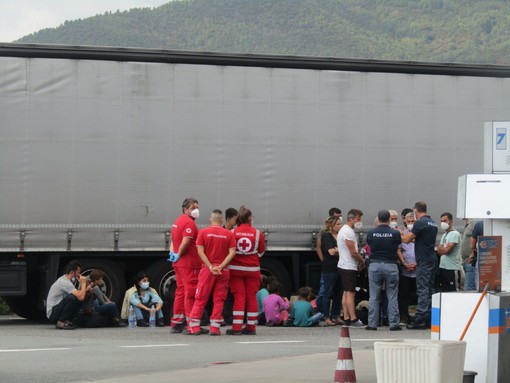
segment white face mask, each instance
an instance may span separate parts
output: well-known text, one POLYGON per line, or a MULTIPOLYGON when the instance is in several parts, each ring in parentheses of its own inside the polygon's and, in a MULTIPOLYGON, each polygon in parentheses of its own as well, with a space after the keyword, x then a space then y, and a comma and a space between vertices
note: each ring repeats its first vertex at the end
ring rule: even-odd
POLYGON ((414 225, 412 224, 407 224, 408 231, 409 229, 411 232, 414 225))
POLYGON ((199 210, 200 209, 196 208, 195 209, 190 212, 192 213, 190 213, 192 218, 197 219, 199 218, 199 210))
POLYGON ((397 227, 398 223, 395 221, 391 221, 389 224, 390 227, 394 229, 397 227))
POLYGON ((449 227, 450 227, 448 223, 444 222, 441 222, 441 228, 446 231, 449 227))
POLYGON ((354 228, 358 230, 360 230, 361 229, 363 225, 361 221, 354 223, 354 228))
POLYGON ((143 290, 145 290, 149 288, 149 282, 142 282, 141 281, 140 286, 143 290))

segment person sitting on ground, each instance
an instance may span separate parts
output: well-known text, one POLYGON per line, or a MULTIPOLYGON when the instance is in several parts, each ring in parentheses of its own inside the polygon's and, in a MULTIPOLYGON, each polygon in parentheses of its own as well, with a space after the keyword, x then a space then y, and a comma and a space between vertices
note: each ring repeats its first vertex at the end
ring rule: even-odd
POLYGON ((287 298, 281 298, 280 293, 281 285, 278 280, 272 279, 268 285, 268 289, 269 295, 264 299, 263 304, 266 322, 266 326, 270 326, 289 325, 289 315, 287 310, 289 309, 289 302, 287 298))
POLYGON ((258 311, 257 324, 260 325, 265 325, 266 321, 263 304, 264 299, 269 295, 268 288, 267 290, 269 279, 274 278, 272 277, 268 277, 262 274, 261 275, 261 279, 260 288, 256 295, 258 307, 258 311))
POLYGON ((108 326, 123 327, 127 324, 120 321, 117 307, 116 303, 111 301, 101 289, 104 285, 104 275, 102 271, 94 269, 89 274, 88 278, 94 285, 92 292, 94 296, 94 310, 104 316, 108 319, 108 326))
POLYGON ((299 327, 309 327, 317 325, 324 315, 321 313, 314 314, 313 308, 309 301, 312 299, 312 291, 310 287, 301 287, 298 291, 297 301, 293 303, 290 314, 291 319, 294 326, 299 327))
POLYGON ((46 314, 50 322, 54 324, 57 329, 62 329, 71 330, 76 328, 73 321, 79 312, 88 290, 92 289, 93 285, 87 286, 85 277, 81 275, 81 265, 78 261, 74 260, 66 265, 65 274, 54 282, 49 291, 46 302, 46 314), (73 283, 80 282, 78 290, 73 283))
MULTIPOLYGON (((154 307, 156 311, 156 325, 159 327, 164 327, 163 315, 161 309, 164 303, 157 293, 155 289, 149 287, 149 278, 145 272, 142 271, 136 274, 134 286, 126 292, 129 304, 134 308, 137 321, 137 326, 142 327, 149 327, 149 319, 151 307, 154 307)), ((126 312, 127 314, 128 307, 127 306, 126 312)), ((123 314, 124 312, 124 306, 123 308, 123 314)))

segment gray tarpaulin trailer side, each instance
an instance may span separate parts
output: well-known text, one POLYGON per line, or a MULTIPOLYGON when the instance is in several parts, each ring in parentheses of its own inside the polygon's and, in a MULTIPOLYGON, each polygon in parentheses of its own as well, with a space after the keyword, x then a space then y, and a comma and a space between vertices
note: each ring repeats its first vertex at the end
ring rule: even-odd
POLYGON ((180 52, 146 49, 0 44, 0 295, 7 297, 12 308, 21 315, 35 318, 41 311, 49 286, 70 259, 80 259, 86 269, 99 268, 107 274, 108 293, 118 302, 136 270, 145 269, 151 274, 152 283, 166 296, 173 280, 170 264, 165 261, 170 241, 169 227, 180 212, 181 201, 189 195, 199 199, 202 215, 197 224, 206 225, 210 210, 245 204, 254 211, 255 225, 265 231, 269 250, 262 263, 267 272, 278 275, 288 293, 303 284, 317 284, 318 262, 312 250, 314 238, 330 207, 339 206, 344 212, 354 207, 362 209, 369 224, 381 208, 403 209, 418 200, 427 200, 433 216, 455 208, 457 176, 482 171, 483 121, 510 119, 510 67, 297 57, 180 52))

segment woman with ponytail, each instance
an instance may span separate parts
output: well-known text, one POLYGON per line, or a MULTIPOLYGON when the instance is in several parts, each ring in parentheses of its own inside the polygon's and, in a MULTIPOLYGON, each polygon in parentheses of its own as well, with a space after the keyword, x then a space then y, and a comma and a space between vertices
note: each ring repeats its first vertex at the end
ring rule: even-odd
POLYGON ((243 206, 239 208, 238 221, 238 225, 233 231, 236 243, 236 254, 228 267, 230 271, 230 289, 234 297, 232 329, 225 331, 229 335, 239 335, 243 334, 252 335, 256 335, 256 327, 258 311, 258 306, 256 296, 260 283, 260 257, 262 257, 265 251, 265 242, 263 233, 252 227, 253 217, 252 212, 243 206), (246 327, 242 327, 245 314, 247 318, 246 327))

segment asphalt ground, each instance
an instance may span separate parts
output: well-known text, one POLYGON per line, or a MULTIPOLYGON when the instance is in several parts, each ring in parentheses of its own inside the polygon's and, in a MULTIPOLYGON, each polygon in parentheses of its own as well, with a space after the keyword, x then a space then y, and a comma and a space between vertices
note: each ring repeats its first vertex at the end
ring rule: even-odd
MULTIPOLYGON (((169 327, 151 329, 105 328, 95 329, 57 330, 47 322, 35 323, 15 317, 0 316, 0 383, 15 383, 122 382, 126 383, 143 382, 262 382, 268 379, 279 382, 332 382, 336 372, 341 327, 292 328, 258 326, 256 336, 228 336, 212 337, 208 335, 190 336, 169 333, 169 327)), ((376 382, 374 342, 380 340, 413 338, 430 339, 430 331, 405 330, 391 333, 386 326, 376 331, 367 331, 363 328, 349 330, 354 367, 358 382, 376 382)), ((223 335, 228 327, 222 327, 223 335)))

